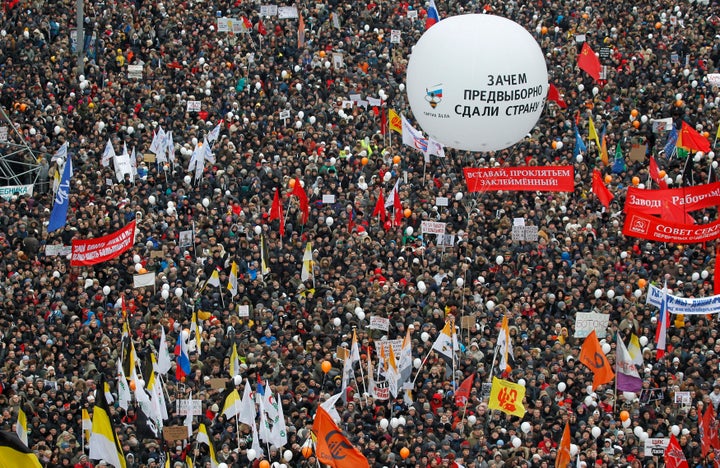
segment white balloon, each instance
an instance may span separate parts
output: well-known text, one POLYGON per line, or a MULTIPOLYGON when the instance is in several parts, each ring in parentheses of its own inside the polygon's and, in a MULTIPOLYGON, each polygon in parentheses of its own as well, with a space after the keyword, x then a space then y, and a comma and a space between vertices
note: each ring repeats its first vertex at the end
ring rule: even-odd
POLYGON ((218 466, 218 468, 228 468, 228 465, 225 463, 219 463, 218 466))
POLYGON ((417 369, 419 369, 422 364, 422 360, 419 358, 415 358, 413 361, 413 367, 417 369))
POLYGON ((585 89, 584 84, 582 84, 582 83, 578 85, 578 91, 582 92, 585 89))
POLYGON ((472 415, 468 416, 468 424, 471 426, 476 425, 474 424, 478 421, 477 420, 476 416, 472 415))
POLYGON ((624 421, 622 421, 622 424, 623 428, 628 428, 631 424, 632 420, 629 418, 624 421))
POLYGON ((556 145, 556 149, 558 149, 558 150, 562 149, 564 145, 562 141, 557 141, 556 145))
POLYGON ((136 263, 136 264, 141 262, 141 258, 140 255, 136 254, 134 255, 133 256, 133 262, 136 263))
POLYGON ((406 423, 407 422, 405 417, 401 416, 399 417, 398 418, 398 422, 400 426, 404 426, 406 423))
POLYGON ((297 91, 301 91, 302 89, 302 85, 301 83, 297 83, 295 87, 297 91))
POLYGON ((422 332, 421 335, 421 339, 424 343, 428 342, 428 341, 430 337, 428 333, 426 332, 422 332))
POLYGON ((607 355, 611 350, 611 345, 607 343, 603 343, 602 345, 602 349, 603 353, 607 355))
POLYGON ((576 156, 576 160, 578 163, 582 163, 584 159, 582 155, 583 154, 579 154, 576 156))
POLYGON ((334 223, 334 219, 331 217, 327 217, 325 220, 326 225, 329 227, 331 227, 333 224, 334 223))
POLYGON ((528 421, 524 421, 521 425, 521 429, 523 433, 527 434, 531 431, 532 427, 532 426, 528 421))
POLYGON ((304 111, 300 110, 302 111, 298 111, 297 116, 301 119, 303 119, 305 114, 304 115, 304 111))
POLYGON ((642 115, 640 120, 643 124, 647 123, 648 119, 649 118, 645 115, 642 115))
POLYGON ((357 318, 362 321, 363 320, 365 319, 366 315, 364 311, 360 311, 362 312, 357 313, 357 318))
POLYGON ((291 461, 293 456, 293 454, 291 450, 286 450, 283 454, 283 459, 286 461, 291 461))
POLYGON ((207 208, 209 206, 210 202, 211 201, 207 198, 203 198, 202 203, 203 207, 207 208))
POLYGON ((602 289, 596 289, 594 292, 594 296, 599 299, 602 295, 603 293, 602 289))
POLYGON ((253 229, 253 230, 256 235, 260 235, 262 232, 262 228, 258 225, 256 225, 253 229))
POLYGON ((430 137, 446 146, 471 151, 494 151, 506 148, 520 141, 535 125, 543 109, 542 103, 549 87, 545 58, 538 44, 529 32, 513 21, 498 16, 478 14, 450 16, 427 30, 412 49, 407 71, 407 97, 414 115, 421 127, 430 137), (494 95, 501 93, 514 99, 491 102, 490 92, 494 95), (493 47, 479 47, 471 48, 457 47, 458 43, 475 44, 493 44, 493 47))
POLYGON ((176 288, 174 292, 176 297, 181 298, 183 294, 183 289, 179 287, 177 288, 176 288))
POLYGON ((501 265, 504 261, 504 257, 500 255, 496 257, 496 263, 497 265, 501 265))
POLYGON ((414 232, 414 230, 412 226, 408 226, 406 229, 406 235, 411 236, 414 232))
POLYGON ((399 424, 398 418, 393 417, 390 421, 390 426, 393 428, 397 428, 399 424))
POLYGON ((594 402, 593 398, 589 395, 588 395, 584 398, 584 402, 585 406, 589 407, 594 406, 594 402))
POLYGON ((649 437, 647 432, 643 432, 639 437, 639 441, 644 444, 647 439, 649 437))
POLYGON ((235 386, 238 386, 242 384, 243 378, 241 375, 237 375, 233 376, 233 382, 235 386))
POLYGON ((700 275, 702 279, 706 279, 709 275, 708 271, 707 270, 703 270, 700 274, 700 275))
POLYGON ((314 116, 310 116, 309 119, 309 123, 311 124, 315 124, 316 120, 316 117, 314 116))
POLYGON ((609 289, 606 294, 608 298, 609 299, 613 299, 615 296, 615 291, 613 289, 609 289))
POLYGON ((486 283, 485 282, 485 280, 484 276, 479 276, 478 278, 478 282, 482 284, 486 283))
POLYGON ((384 418, 380 420, 380 427, 383 429, 387 429, 387 428, 389 425, 389 421, 385 418, 384 418))
POLYGON ((108 285, 104 286, 102 290, 103 290, 103 294, 106 296, 110 294, 111 290, 110 286, 106 286, 108 285))
POLYGON ((511 443, 514 448, 518 448, 520 447, 522 443, 521 439, 517 437, 513 437, 511 443))
POLYGON ((251 448, 247 450, 246 455, 249 461, 254 461, 257 456, 256 451, 253 449, 251 448))
POLYGON ((575 444, 570 443, 570 454, 571 456, 575 456, 577 453, 579 449, 579 447, 575 444))
POLYGON ((486 302, 486 308, 490 311, 494 310, 495 306, 495 305, 494 301, 490 300, 486 302))
POLYGON ((676 436, 680 433, 680 429, 678 425, 674 425, 672 426, 671 427, 671 433, 676 436))
POLYGON ((639 339, 639 341, 640 345, 644 347, 645 346, 648 344, 648 338, 645 336, 641 336, 639 339))
POLYGON ((456 283, 458 287, 462 288, 464 284, 464 279, 460 277, 456 279, 456 283))
POLYGON ((622 259, 626 259, 628 255, 627 251, 622 251, 620 255, 620 256, 622 259))
POLYGON ((637 298, 641 297, 642 293, 643 292, 639 289, 636 289, 634 292, 634 296, 637 298))
POLYGON ((190 175, 186 175, 185 177, 184 175, 184 183, 189 185, 191 183, 192 179, 190 175))
POLYGON ((526 383, 525 379, 521 379, 523 378, 519 379, 517 383, 521 386, 525 386, 526 384, 526 383))
POLYGON ((335 157, 331 157, 329 160, 329 162, 331 166, 336 166, 334 165, 338 162, 337 161, 335 157))
POLYGON ((700 278, 700 274, 697 272, 693 272, 691 276, 693 282, 694 281, 698 281, 700 278))
POLYGON ((628 392, 624 391, 622 394, 624 399, 629 402, 631 402, 637 397, 636 393, 632 392, 628 392))
POLYGON ((390 181, 392 174, 390 172, 386 172, 383 177, 383 180, 386 182, 390 181))
POLYGON ((593 426, 591 430, 591 434, 596 440, 601 434, 601 430, 599 427, 595 426, 593 426))
POLYGON ((336 318, 333 319, 333 322, 334 326, 339 327, 341 324, 341 319, 336 317, 336 318))
POLYGON ((566 384, 563 382, 559 382, 557 386, 558 391, 562 393, 563 392, 566 390, 566 384))
POLYGON ((420 293, 425 293, 427 289, 425 284, 424 281, 418 281, 417 286, 418 289, 420 293))
POLYGON ((170 289, 170 285, 168 283, 164 283, 161 288, 161 290, 169 291, 170 289))
POLYGON ((136 263, 134 266, 135 271, 138 272, 143 268, 142 264, 140 263, 136 263))

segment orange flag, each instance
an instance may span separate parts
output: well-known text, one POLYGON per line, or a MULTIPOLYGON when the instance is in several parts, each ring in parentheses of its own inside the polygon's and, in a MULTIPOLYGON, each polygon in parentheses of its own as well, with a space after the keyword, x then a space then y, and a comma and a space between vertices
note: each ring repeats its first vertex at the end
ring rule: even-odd
POLYGON ((316 438, 316 454, 319 461, 333 468, 369 468, 369 464, 365 456, 356 448, 351 443, 343 434, 326 410, 319 406, 315 416, 312 430, 316 438))
POLYGON ((608 362, 596 335, 594 329, 585 339, 578 359, 594 373, 593 384, 593 391, 600 385, 607 383, 613 380, 615 376, 611 366, 608 362))
POLYGON ((555 463, 555 468, 567 468, 571 460, 570 450, 571 442, 571 436, 569 424, 567 421, 564 429, 558 452, 557 453, 555 463))

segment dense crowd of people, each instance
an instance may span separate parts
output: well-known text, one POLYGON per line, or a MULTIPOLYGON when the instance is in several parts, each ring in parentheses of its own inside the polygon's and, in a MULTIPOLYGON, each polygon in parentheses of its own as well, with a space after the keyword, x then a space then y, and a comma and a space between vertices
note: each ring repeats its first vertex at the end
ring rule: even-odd
MULTIPOLYGON (((201 348, 190 353, 192 374, 179 382, 172 371, 164 378, 170 416, 165 426, 183 425, 174 400, 200 398, 205 422, 221 462, 231 466, 259 466, 261 458, 248 461, 252 430, 222 416, 222 390, 209 384, 213 378, 227 378, 233 343, 242 359, 242 385, 268 385, 282 403, 289 434, 285 448, 265 447, 264 460, 289 466, 317 466, 316 457, 302 455, 318 404, 341 390, 343 360, 338 348, 349 347, 356 332, 362 360, 377 363, 376 340, 411 337, 414 355, 423 365, 414 369, 412 398, 372 399, 357 367, 345 403, 337 403, 341 427, 373 467, 553 466, 565 423, 569 422, 579 466, 659 466, 663 457, 647 452, 638 434, 661 439, 675 431, 691 467, 712 466, 711 457, 702 458, 697 416, 706 405, 720 403, 720 347, 715 316, 672 317, 666 356, 658 359, 654 345, 658 308, 646 304, 647 283, 666 284, 674 294, 693 297, 713 295, 714 246, 653 243, 622 235, 624 193, 635 177, 648 181, 647 155, 653 155, 674 184, 701 184, 713 176, 712 154, 695 158, 690 179, 681 177, 687 161, 665 153, 666 130, 652 127, 652 119, 684 120, 713 139, 720 121, 718 88, 709 81, 720 59, 720 20, 717 2, 646 2, 633 6, 618 1, 436 2, 441 18, 466 13, 496 14, 517 21, 535 36, 546 56, 550 80, 562 93, 567 109, 548 101, 536 127, 519 144, 495 153, 472 153, 446 148, 446 158, 424 156, 384 129, 382 114, 391 108, 413 120, 403 88, 410 49, 425 30, 426 5, 422 2, 297 3, 300 19, 260 15, 260 2, 142 1, 85 3, 83 71, 78 70, 75 1, 5 1, 0 20, 0 97, 10 141, 29 148, 10 168, 32 167, 18 182, 34 184, 34 193, 0 198, 1 293, 4 305, 0 320, 0 427, 13 432, 21 404, 28 415, 29 444, 45 467, 92 467, 82 435, 82 408, 92 412, 101 376, 117 397, 117 371, 125 319, 140 362, 158 350, 163 328, 171 346, 200 310, 201 348), (575 313, 593 311, 611 314, 605 337, 612 363, 617 335, 627 342, 633 332, 644 341, 641 394, 616 393, 612 383, 591 390, 592 373, 577 360, 583 338, 575 338, 575 313), (499 192, 468 193, 462 168, 570 164, 576 169, 574 193, 499 192), (500 375, 495 348, 502 316, 508 316, 514 353, 506 379, 525 382, 527 413, 521 418, 488 409, 486 390, 490 375, 500 375), (89 267, 71 267, 66 255, 48 255, 46 248, 113 233, 135 218, 138 228, 135 245, 117 258, 89 267), (67 226, 48 235, 47 226, 53 204, 54 152, 66 141, 73 166, 67 226), (576 124, 586 141, 590 116, 606 133, 608 148, 620 148, 627 167, 615 172, 601 162, 592 140, 582 158, 574 155, 576 124), (112 167, 100 164, 108 140, 118 152, 135 149, 138 176, 117 183, 112 167), (449 318, 457 327, 460 350, 452 367, 429 349, 449 318), (220 135, 199 181, 187 169, 193 149, 220 122, 220 135), (576 67, 580 34, 601 55, 604 71, 598 83, 576 67), (398 181, 403 216, 398 224, 372 215, 380 192, 387 196, 398 181), (160 163, 145 156, 158 129, 173 132, 176 162, 160 163), (590 189, 593 167, 609 175, 614 201, 605 211, 590 189), (510 233, 516 217, 539 229, 537 242, 514 242, 510 233), (421 232, 421 221, 444 221, 451 244, 421 232), (455 386, 474 373, 473 391, 465 407, 455 405, 455 386), (303 224, 300 204, 290 194, 297 178, 310 200, 309 220, 303 224), (277 187, 284 201, 284 236, 269 214, 277 187), (133 288, 138 255, 143 270, 156 273, 155 287, 133 288), (385 110, 343 105, 352 95, 383 100, 385 110), (218 31, 219 17, 240 19, 243 32, 218 31), (311 242, 313 277, 301 279, 306 243, 311 242), (371 315, 391 320, 388 332, 368 328, 371 315), (233 261, 238 265, 237 296, 226 289, 233 261), (260 238, 266 239, 269 272, 262 272, 260 238), (142 78, 129 77, 128 65, 142 65, 142 78), (631 426, 621 425, 620 411, 629 411, 631 426), (217 270, 221 287, 205 284, 217 270), (191 243, 181 242, 180 232, 194 232, 191 243), (673 398, 682 391, 690 392, 690 403, 673 398), (188 111, 188 102, 200 102, 200 111, 188 111), (400 42, 390 42, 392 30, 400 31, 400 42)), ((138 429, 136 408, 122 409, 115 402, 111 412, 129 467, 155 467, 169 456, 170 466, 209 465, 208 447, 190 440, 169 442, 138 429)), ((692 212, 698 223, 718 219, 715 208, 692 212)))

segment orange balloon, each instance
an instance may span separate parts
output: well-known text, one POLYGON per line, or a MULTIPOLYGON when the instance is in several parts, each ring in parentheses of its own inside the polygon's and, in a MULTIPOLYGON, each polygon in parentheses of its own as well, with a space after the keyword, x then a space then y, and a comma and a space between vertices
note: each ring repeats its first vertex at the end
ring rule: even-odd
POLYGON ((319 56, 322 58, 324 58, 326 56, 326 52, 322 50, 319 52, 319 56))
POLYGON ((270 468, 270 463, 266 460, 262 460, 259 464, 259 468, 270 468))
POLYGON ((411 216, 412 212, 409 208, 406 208, 404 211, 404 215, 407 219, 408 218, 411 216))
POLYGON ((323 361, 321 365, 322 371, 326 374, 331 370, 332 366, 331 362, 326 360, 324 361, 323 361))
POLYGON ((665 170, 660 170, 658 174, 661 179, 664 179, 666 176, 667 175, 665 170))
POLYGON ((129 387, 131 391, 135 391, 136 389, 136 382, 133 380, 132 379, 129 383, 129 387))
POLYGON ((403 447, 400 451, 400 455, 402 459, 406 459, 410 455, 410 451, 407 447, 403 447))
POLYGON ((608 184, 612 182, 612 176, 608 174, 607 176, 606 174, 604 179, 606 184, 608 184))
POLYGON ((639 111, 636 109, 632 109, 630 114, 631 114, 632 117, 637 117, 639 115, 639 111))
POLYGON ((630 416, 628 411, 624 410, 620 412, 620 417, 621 421, 623 421, 627 420, 630 416))
POLYGON ((313 451, 311 446, 307 445, 302 447, 301 452, 304 458, 309 458, 312 454, 313 451))
POLYGON ((676 107, 682 107, 684 104, 683 100, 676 100, 675 103, 676 107))
POLYGON ((553 149, 557 149, 557 141, 552 141, 551 145, 553 149))
POLYGON ((290 188, 294 188, 296 182, 295 179, 290 179, 289 182, 289 186, 290 188))
POLYGON ((655 27, 657 29, 661 29, 662 27, 662 23, 660 22, 656 22, 655 27))
POLYGON ((709 138, 710 135, 709 132, 705 131, 704 133, 703 131, 703 135, 705 138, 709 138))
POLYGON ((640 121, 636 120, 632 122, 632 124, 635 129, 638 129, 640 126, 640 121))
POLYGON ((147 269, 145 268, 141 268, 138 273, 141 274, 145 274, 147 273, 147 269))
POLYGON ((638 186, 640 183, 640 178, 636 176, 635 175, 632 179, 632 182, 634 186, 638 186))
POLYGON ((587 13, 583 13, 582 17, 585 19, 588 19, 589 18, 589 14, 587 13))
POLYGON ((544 26, 541 28, 541 32, 544 36, 544 34, 547 34, 548 30, 548 28, 544 26))
POLYGON ((647 281, 645 279, 641 278, 642 279, 639 279, 637 283, 640 288, 644 288, 647 284, 647 281))
POLYGON ((395 164, 399 164, 401 159, 400 156, 394 156, 393 159, 393 163, 395 164))
POLYGON ((363 157, 361 160, 361 163, 363 166, 368 164, 369 160, 367 157, 363 157))

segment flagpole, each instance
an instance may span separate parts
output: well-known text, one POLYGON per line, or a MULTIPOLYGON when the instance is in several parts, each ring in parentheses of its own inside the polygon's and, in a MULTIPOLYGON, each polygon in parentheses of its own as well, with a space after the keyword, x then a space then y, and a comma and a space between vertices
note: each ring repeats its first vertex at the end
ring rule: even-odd
MULTIPOLYGON (((367 391, 367 387, 365 383, 365 379, 363 369, 361 364, 359 367, 360 369, 362 382, 363 384, 364 393, 368 393, 367 391)), ((355 332, 356 326, 353 326, 353 332, 355 337, 356 335, 356 330, 355 332)), ((313 277, 314 279, 314 274, 313 277)))

